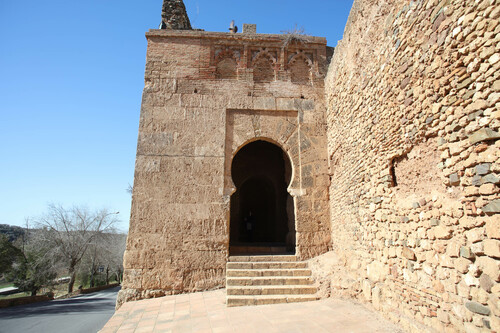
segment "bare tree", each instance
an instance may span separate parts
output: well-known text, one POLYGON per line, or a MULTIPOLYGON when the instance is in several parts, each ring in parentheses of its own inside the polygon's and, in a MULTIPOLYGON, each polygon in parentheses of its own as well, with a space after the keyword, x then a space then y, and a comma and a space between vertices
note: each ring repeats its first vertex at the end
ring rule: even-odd
POLYGON ((117 282, 121 282, 122 275, 123 271, 123 257, 125 250, 126 246, 126 242, 127 234, 113 234, 107 247, 107 254, 104 258, 103 262, 106 270, 106 283, 109 284, 110 275, 115 275, 117 282))
POLYGON ((120 282, 123 269, 123 255, 125 250, 126 240, 126 234, 118 233, 103 233, 91 243, 85 255, 82 259, 79 270, 79 274, 84 277, 89 279, 90 287, 94 287, 98 279, 102 283, 109 284, 110 278, 115 275, 116 281, 120 282))
POLYGON ((70 281, 68 285, 68 293, 72 292, 74 287, 76 272, 76 268, 91 245, 104 233, 113 231, 113 225, 117 222, 116 215, 119 212, 113 213, 105 209, 95 211, 91 211, 87 208, 74 206, 70 209, 66 209, 59 205, 49 205, 49 212, 37 222, 46 243, 52 247, 55 256, 60 256, 65 262, 70 277, 70 281))
POLYGON ((83 276, 87 276, 90 278, 89 283, 90 288, 95 286, 95 276, 97 273, 99 263, 101 260, 105 247, 106 240, 103 239, 103 237, 99 237, 99 239, 94 239, 94 241, 90 244, 86 254, 82 259, 82 264, 80 270, 83 276))
POLYGON ((126 192, 130 194, 131 196, 133 193, 133 186, 129 183, 126 189, 126 192))

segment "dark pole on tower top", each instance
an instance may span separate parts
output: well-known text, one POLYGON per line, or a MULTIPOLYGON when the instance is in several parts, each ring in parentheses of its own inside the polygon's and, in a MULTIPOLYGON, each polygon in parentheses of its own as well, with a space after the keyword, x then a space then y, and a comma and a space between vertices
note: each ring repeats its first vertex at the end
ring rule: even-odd
POLYGON ((164 0, 162 8, 162 21, 160 25, 160 29, 186 30, 190 30, 192 29, 188 15, 184 4, 182 0, 164 0))

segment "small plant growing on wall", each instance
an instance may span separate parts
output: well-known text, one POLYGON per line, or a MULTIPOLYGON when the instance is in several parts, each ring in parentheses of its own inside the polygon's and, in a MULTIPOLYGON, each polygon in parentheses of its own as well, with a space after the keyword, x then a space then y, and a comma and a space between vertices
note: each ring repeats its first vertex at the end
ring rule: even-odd
POLYGON ((283 47, 286 47, 291 44, 305 44, 310 42, 310 36, 305 33, 305 29, 302 27, 299 28, 296 23, 293 28, 289 30, 285 30, 281 31, 285 36, 285 38, 283 42, 283 47))

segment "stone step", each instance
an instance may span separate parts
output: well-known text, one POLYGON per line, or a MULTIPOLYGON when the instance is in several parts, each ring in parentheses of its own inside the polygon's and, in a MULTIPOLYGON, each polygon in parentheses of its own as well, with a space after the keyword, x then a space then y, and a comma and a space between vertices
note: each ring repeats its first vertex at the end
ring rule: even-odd
POLYGON ((288 285, 286 286, 226 286, 226 292, 228 296, 231 295, 311 295, 317 293, 317 287, 313 285, 306 286, 302 285, 288 285))
POLYGON ((317 287, 314 283, 311 271, 307 267, 307 262, 301 262, 297 261, 297 257, 293 255, 243 255, 239 256, 230 256, 229 260, 226 266, 226 284, 227 306, 237 306, 284 303, 310 301, 318 299, 317 294, 317 287))
POLYGON ((256 255, 254 256, 230 256, 229 258, 229 262, 278 262, 276 261, 283 262, 293 262, 297 261, 297 259, 295 255, 256 255))
POLYGON ((226 266, 227 270, 234 269, 291 269, 300 269, 307 268, 307 262, 228 262, 226 266))
POLYGON ((320 299, 314 295, 271 295, 249 296, 240 295, 238 296, 227 296, 227 306, 230 307, 240 306, 261 305, 269 304, 288 303, 301 302, 314 301, 320 299))
POLYGON ((279 285, 283 286, 296 285, 313 285, 313 280, 309 277, 228 277, 226 282, 226 286, 274 286, 279 285))
POLYGON ((304 277, 311 276, 312 274, 310 269, 230 269, 226 271, 227 277, 257 277, 280 276, 299 276, 304 277))

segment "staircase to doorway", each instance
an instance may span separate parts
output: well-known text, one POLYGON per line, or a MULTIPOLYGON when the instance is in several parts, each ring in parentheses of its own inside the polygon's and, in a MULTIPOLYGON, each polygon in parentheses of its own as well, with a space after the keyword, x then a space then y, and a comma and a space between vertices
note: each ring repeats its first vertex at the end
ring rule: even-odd
POLYGON ((317 292, 317 288, 311 276, 311 271, 308 267, 307 262, 298 261, 295 255, 257 255, 253 256, 230 256, 226 269, 226 279, 227 307, 284 303, 312 301, 318 299, 317 292))

